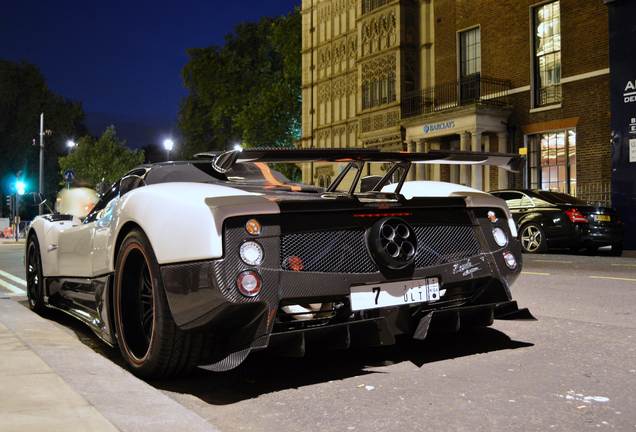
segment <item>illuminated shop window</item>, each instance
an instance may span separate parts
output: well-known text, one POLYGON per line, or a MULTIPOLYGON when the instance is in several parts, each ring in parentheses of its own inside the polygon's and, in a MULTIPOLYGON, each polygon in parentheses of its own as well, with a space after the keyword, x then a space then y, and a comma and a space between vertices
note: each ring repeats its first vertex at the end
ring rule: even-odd
POLYGON ((561 52, 560 1, 555 1, 535 8, 533 15, 534 39, 534 97, 535 106, 541 106, 559 103, 561 99, 561 52))
POLYGON ((568 130, 557 131, 534 135, 529 137, 529 153, 528 157, 531 188, 561 192, 576 195, 576 132, 573 128, 568 130))

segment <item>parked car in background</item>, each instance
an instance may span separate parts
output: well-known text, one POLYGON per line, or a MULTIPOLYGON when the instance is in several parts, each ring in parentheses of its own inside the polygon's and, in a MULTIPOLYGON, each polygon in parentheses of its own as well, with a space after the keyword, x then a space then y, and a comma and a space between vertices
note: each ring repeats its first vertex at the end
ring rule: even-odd
POLYGON ((611 253, 616 256, 621 256, 623 249, 623 225, 616 211, 611 208, 586 202, 565 193, 526 189, 522 190, 504 190, 492 191, 491 194, 505 200, 519 229, 519 237, 524 253, 539 253, 544 252, 551 248, 568 248, 574 252, 584 248, 591 252, 596 252, 599 247, 611 246, 611 253))

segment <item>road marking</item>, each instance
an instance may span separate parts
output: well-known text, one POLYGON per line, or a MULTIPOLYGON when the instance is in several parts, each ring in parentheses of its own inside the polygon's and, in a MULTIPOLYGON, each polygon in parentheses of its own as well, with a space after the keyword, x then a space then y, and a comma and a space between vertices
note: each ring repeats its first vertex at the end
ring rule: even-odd
POLYGON ((532 262, 551 263, 570 264, 574 263, 572 261, 558 260, 552 260, 534 259, 528 260, 532 262))
POLYGON ((549 276, 552 274, 548 273, 538 272, 522 271, 521 274, 530 275, 545 276, 549 276))
POLYGON ((22 285, 26 287, 28 283, 24 280, 9 273, 2 270, 0 270, 0 276, 2 276, 7 279, 11 281, 22 285))
POLYGON ((26 294, 26 292, 22 289, 0 279, 0 286, 5 288, 17 295, 21 295, 22 296, 26 294))
POLYGON ((622 278, 618 277, 600 276, 589 276, 589 278, 596 279, 603 279, 610 280, 625 281, 636 282, 636 278, 622 278))
POLYGON ((636 264, 620 264, 612 263, 611 266, 620 267, 629 267, 636 268, 636 264))

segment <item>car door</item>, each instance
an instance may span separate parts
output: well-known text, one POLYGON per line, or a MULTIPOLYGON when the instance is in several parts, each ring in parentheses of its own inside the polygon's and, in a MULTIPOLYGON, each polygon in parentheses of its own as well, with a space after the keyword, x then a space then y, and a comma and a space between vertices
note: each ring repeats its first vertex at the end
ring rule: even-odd
POLYGON ((58 242, 58 266, 60 275, 64 277, 76 277, 85 278, 90 277, 92 273, 91 256, 91 246, 94 226, 91 224, 80 223, 79 219, 74 219, 73 225, 69 228, 59 233, 58 242))
POLYGON ((547 238, 552 244, 568 238, 570 234, 570 226, 568 218, 560 207, 554 203, 549 201, 543 196, 543 192, 537 192, 533 191, 531 198, 537 210, 541 215, 541 223, 547 238))
POLYGON ((99 270, 99 266, 95 264, 96 259, 94 251, 94 239, 96 230, 102 230, 98 223, 104 216, 107 206, 117 198, 119 194, 119 188, 117 183, 113 187, 102 196, 95 206, 82 222, 75 224, 67 230, 60 233, 58 242, 59 246, 59 264, 60 274, 66 277, 72 277, 89 278, 100 275, 99 270))

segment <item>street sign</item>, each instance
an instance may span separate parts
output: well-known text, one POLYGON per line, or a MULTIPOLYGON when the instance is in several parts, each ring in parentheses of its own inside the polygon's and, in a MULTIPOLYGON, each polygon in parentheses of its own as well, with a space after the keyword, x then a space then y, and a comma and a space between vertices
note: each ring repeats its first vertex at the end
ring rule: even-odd
POLYGON ((64 172, 63 176, 66 183, 72 183, 75 177, 75 174, 73 170, 72 169, 68 169, 64 172))

